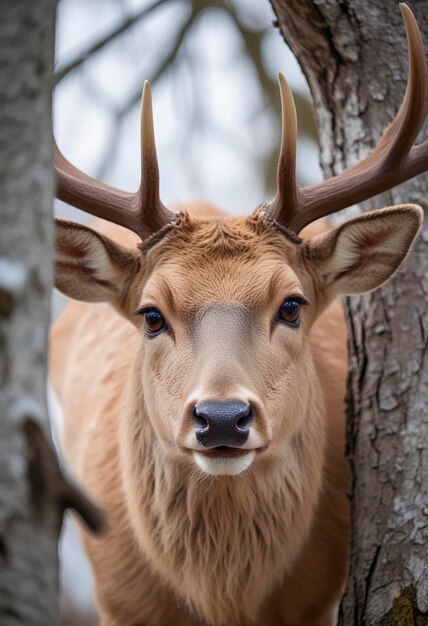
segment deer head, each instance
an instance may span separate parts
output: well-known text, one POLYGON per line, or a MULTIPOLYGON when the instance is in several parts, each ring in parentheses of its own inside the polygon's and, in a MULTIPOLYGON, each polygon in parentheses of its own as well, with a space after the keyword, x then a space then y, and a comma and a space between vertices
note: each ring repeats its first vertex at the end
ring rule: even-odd
POLYGON ((141 339, 141 357, 135 367, 138 395, 160 444, 169 454, 196 464, 208 474, 238 474, 250 466, 256 458, 273 459, 300 432, 305 421, 322 418, 321 402, 308 339, 311 325, 337 295, 368 293, 390 279, 405 258, 420 228, 423 210, 411 204, 369 212, 310 240, 301 240, 298 232, 312 221, 370 197, 428 169, 428 143, 412 146, 427 114, 428 92, 427 69, 419 30, 410 8, 402 6, 409 48, 409 78, 402 106, 372 154, 359 164, 318 185, 298 189, 295 175, 296 115, 291 92, 282 74, 279 78, 283 126, 276 199, 270 204, 263 204, 247 217, 192 218, 185 212, 173 215, 159 200, 159 177, 153 128, 150 86, 145 84, 142 102, 141 188, 134 194, 119 191, 78 171, 56 149, 57 197, 83 210, 134 231, 143 240, 134 251, 123 248, 105 236, 86 227, 57 219, 57 287, 70 297, 89 302, 108 301, 138 329, 141 339))

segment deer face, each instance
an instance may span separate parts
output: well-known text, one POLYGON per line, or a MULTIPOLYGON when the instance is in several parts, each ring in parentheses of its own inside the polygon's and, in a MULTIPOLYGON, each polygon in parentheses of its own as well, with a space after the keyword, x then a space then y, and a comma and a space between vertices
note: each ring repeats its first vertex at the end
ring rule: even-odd
POLYGON ((130 252, 86 227, 59 221, 57 232, 57 287, 72 297, 89 301, 108 300, 138 328, 141 340, 141 357, 135 365, 142 390, 145 411, 160 442, 169 453, 196 465, 207 474, 237 474, 249 468, 257 457, 272 458, 280 454, 314 412, 322 416, 322 401, 310 352, 309 333, 312 324, 333 298, 340 293, 360 293, 374 289, 393 274, 405 256, 419 228, 421 211, 411 204, 366 214, 326 234, 305 242, 279 231, 262 210, 248 217, 199 222, 184 216, 178 226, 147 252, 130 252))
POLYGON ((201 469, 211 474, 236 474, 249 467, 258 452, 277 449, 280 443, 292 437, 305 415, 311 366, 307 343, 307 335, 317 307, 312 282, 302 264, 297 263, 298 247, 257 218, 232 219, 218 223, 188 223, 180 227, 185 232, 176 234, 173 257, 170 249, 154 251, 154 267, 142 290, 138 306, 137 324, 142 335, 143 351, 141 379, 150 418, 159 437, 196 462, 201 469))

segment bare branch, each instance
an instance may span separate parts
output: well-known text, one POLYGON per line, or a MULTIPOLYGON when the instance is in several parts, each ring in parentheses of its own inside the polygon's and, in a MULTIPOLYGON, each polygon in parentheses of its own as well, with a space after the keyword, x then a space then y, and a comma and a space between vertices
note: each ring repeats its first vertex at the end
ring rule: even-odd
MULTIPOLYGON (((150 80, 151 84, 155 84, 174 63, 189 30, 195 22, 200 14, 205 8, 202 4, 196 7, 194 6, 188 18, 183 24, 176 37, 174 43, 169 52, 150 76, 150 80)), ((127 111, 140 102, 141 96, 141 82, 139 82, 137 89, 129 96, 123 108, 127 111)))
MULTIPOLYGON (((254 30, 246 26, 242 21, 239 15, 231 5, 225 6, 219 3, 219 7, 223 8, 231 18, 242 39, 248 58, 252 63, 266 99, 266 103, 274 113, 276 119, 280 119, 281 115, 280 99, 278 95, 278 89, 277 82, 266 71, 262 53, 262 42, 265 34, 265 30, 254 30)), ((311 102, 301 93, 295 91, 294 95, 300 121, 299 132, 306 136, 316 144, 318 144, 318 137, 311 102)), ((275 143, 268 158, 261 164, 263 168, 266 189, 273 191, 276 187, 276 167, 272 165, 275 161, 279 146, 280 135, 275 143)))
MULTIPOLYGON (((111 155, 116 153, 123 121, 127 114, 136 106, 140 103, 141 97, 141 84, 142 80, 140 80, 136 89, 132 91, 124 103, 119 107, 114 109, 113 114, 114 118, 112 132, 111 132, 106 151, 98 170, 98 178, 104 179, 107 170, 111 164, 111 155)), ((181 27, 169 52, 150 76, 150 83, 155 84, 174 63, 184 41, 189 29, 194 23, 197 17, 200 14, 202 6, 197 9, 194 9, 181 27)))
POLYGON ((28 477, 31 489, 30 494, 34 511, 40 515, 49 497, 54 499, 62 516, 65 509, 72 508, 77 512, 90 530, 95 533, 100 533, 106 526, 106 520, 103 511, 93 503, 89 497, 66 472, 59 459, 50 439, 37 420, 29 415, 25 420, 23 427, 26 438, 27 448, 28 477))
POLYGON ((154 4, 141 9, 133 15, 126 19, 104 36, 92 45, 82 53, 78 55, 71 61, 58 70, 55 74, 54 79, 55 86, 67 75, 79 67, 91 56, 95 54, 112 41, 135 25, 139 21, 163 5, 172 0, 157 0, 154 4))
MULTIPOLYGON (((261 51, 262 42, 265 34, 265 30, 253 30, 247 27, 241 20, 238 13, 229 4, 226 9, 241 36, 248 56, 256 70, 259 81, 264 93, 268 96, 269 102, 276 114, 276 118, 280 118, 281 113, 280 100, 278 96, 278 87, 276 79, 273 79, 266 71, 261 51)), ((315 142, 317 142, 317 133, 311 103, 302 93, 298 92, 293 93, 299 114, 299 118, 304 122, 300 125, 300 132, 302 132, 315 142)))

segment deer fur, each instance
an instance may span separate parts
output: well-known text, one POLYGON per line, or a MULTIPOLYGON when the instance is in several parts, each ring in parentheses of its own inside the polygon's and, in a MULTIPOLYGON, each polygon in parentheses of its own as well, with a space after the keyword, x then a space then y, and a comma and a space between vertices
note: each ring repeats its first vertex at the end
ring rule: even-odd
POLYGON ((231 217, 202 202, 188 208, 179 224, 150 246, 137 246, 137 237, 122 228, 100 221, 95 230, 69 223, 57 225, 57 286, 69 296, 86 301, 71 303, 52 329, 50 367, 52 380, 65 412, 64 451, 74 471, 108 516, 108 531, 100 538, 84 533, 84 542, 94 571, 96 598, 104 626, 330 626, 345 583, 348 539, 347 469, 344 451, 344 405, 346 370, 346 329, 339 294, 368 292, 385 282, 404 260, 422 221, 420 208, 407 205, 366 214, 330 232, 315 223, 301 240, 275 223, 262 209, 247 217, 231 217), (214 475, 204 472, 184 443, 190 442, 192 426, 187 407, 198 397, 241 395, 250 396, 258 408, 253 430, 260 447, 247 469, 234 475, 214 475), (311 304, 303 307, 301 328, 270 327, 276 311, 288 293, 299 291, 311 304), (173 335, 145 338, 143 318, 134 313, 147 298, 161 310, 174 329, 173 335), (233 313, 248 310, 253 316, 248 324, 233 313))

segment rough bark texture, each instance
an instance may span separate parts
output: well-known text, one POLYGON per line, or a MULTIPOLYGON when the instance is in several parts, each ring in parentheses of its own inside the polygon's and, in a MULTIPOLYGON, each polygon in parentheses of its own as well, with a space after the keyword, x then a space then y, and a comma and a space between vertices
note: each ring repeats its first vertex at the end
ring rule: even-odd
POLYGON ((55 0, 3 0, 1 4, 0 33, 0 622, 2 626, 16 625, 47 626, 58 624, 58 567, 57 544, 62 514, 53 498, 45 498, 46 477, 40 464, 50 460, 39 458, 44 449, 44 436, 40 426, 48 431, 45 391, 46 381, 46 343, 52 282, 53 228, 52 212, 53 184, 51 132, 51 97, 54 43, 55 0))
MULTIPOLYGON (((395 625, 428 624, 428 355, 428 225, 425 221, 424 230, 414 251, 393 281, 374 294, 346 302, 349 326, 350 369, 348 399, 348 452, 352 473, 350 490, 353 519, 350 576, 339 619, 340 624, 395 625)), ((321 158, 326 177, 339 172, 365 156, 375 145, 385 127, 395 114, 404 92, 407 68, 406 39, 398 3, 386 0, 271 0, 282 33, 299 60, 308 79, 314 100, 321 147, 321 158)), ((360 206, 365 210, 403 202, 414 202, 426 207, 428 193, 428 176, 424 175, 360 206)), ((426 0, 409 1, 428 45, 428 14, 426 0)))

